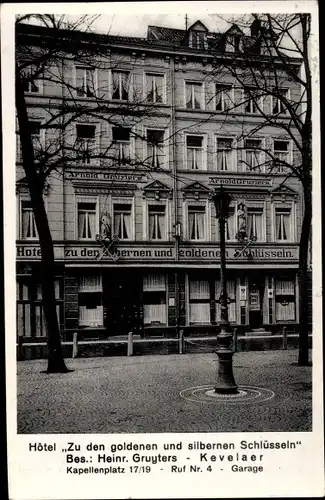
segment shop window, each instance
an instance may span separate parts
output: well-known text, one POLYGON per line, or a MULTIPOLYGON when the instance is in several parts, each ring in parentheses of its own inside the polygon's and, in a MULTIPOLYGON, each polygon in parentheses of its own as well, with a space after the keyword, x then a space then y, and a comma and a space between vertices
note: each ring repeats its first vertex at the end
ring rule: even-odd
POLYGON ((272 111, 273 115, 286 114, 288 114, 287 101, 289 98, 289 89, 283 89, 278 88, 274 89, 274 95, 272 95, 272 111))
POLYGON ((130 94, 130 72, 116 71, 112 71, 112 100, 120 100, 125 101, 129 100, 130 94))
POLYGON ((96 231, 96 203, 82 202, 78 202, 78 238, 81 240, 91 240, 95 239, 96 231))
POLYGON ((161 169, 164 165, 164 158, 165 154, 164 147, 164 130, 147 130, 147 143, 148 161, 151 168, 156 169, 161 169))
POLYGON ((114 212, 113 223, 113 232, 114 236, 117 236, 121 240, 127 240, 132 239, 132 205, 127 203, 115 203, 113 208, 114 212))
POLYGON ((186 108, 191 109, 203 109, 203 85, 202 83, 192 82, 185 82, 185 90, 186 108))
POLYGON ((21 203, 21 237, 24 239, 37 239, 38 237, 34 213, 32 207, 31 202, 23 200, 21 203))
POLYGON ((113 143, 112 147, 113 151, 113 155, 118 165, 122 165, 125 164, 130 163, 130 143, 131 129, 129 128, 117 127, 113 127, 112 132, 112 137, 113 143))
POLYGON ((233 102, 232 93, 233 95, 233 89, 231 85, 226 85, 216 84, 215 89, 215 107, 216 111, 223 111, 223 112, 228 110, 232 108, 233 102))
POLYGON ((233 139, 231 138, 216 138, 217 160, 217 170, 222 171, 230 171, 234 170, 234 160, 233 139))
POLYGON ((290 142, 283 140, 274 140, 273 145, 274 163, 273 165, 275 172, 282 173, 286 173, 288 170, 288 165, 290 157, 290 142))
MULTIPOLYGON (((227 289, 228 305, 228 320, 232 323, 236 323, 236 284, 235 280, 229 280, 226 285, 227 289)), ((216 312, 216 322, 219 323, 221 319, 221 305, 220 301, 221 289, 221 282, 216 280, 215 286, 215 290, 216 312)))
POLYGON ((201 170, 205 169, 204 161, 203 140, 203 136, 194 136, 186 136, 186 155, 187 169, 192 170, 201 170))
POLYGON ((76 158, 78 162, 85 164, 91 164, 95 162, 97 153, 96 142, 96 125, 88 124, 76 124, 76 141, 75 145, 76 153, 76 158))
POLYGON ((165 205, 148 205, 148 216, 149 240, 162 240, 166 239, 166 209, 165 205))
POLYGON ((167 325, 167 309, 166 294, 167 290, 166 281, 166 276, 162 274, 150 274, 143 277, 143 306, 144 324, 149 325, 167 325))
POLYGON ((295 321, 296 317, 295 308, 295 283, 293 279, 280 278, 275 280, 275 311, 276 321, 278 322, 295 321))
POLYGON ((89 275, 80 277, 79 284, 79 326, 88 327, 99 327, 103 326, 103 316, 102 293, 102 283, 101 276, 97 275, 89 275))
POLYGON ((94 69, 82 67, 76 67, 76 89, 78 97, 95 97, 96 93, 96 73, 94 69))
POLYGON ((281 241, 291 241, 292 239, 291 234, 292 236, 292 225, 291 210, 283 208, 275 208, 275 234, 276 240, 281 241))
POLYGON ((248 208, 247 213, 247 235, 249 239, 254 239, 257 241, 264 241, 263 220, 263 210, 259 209, 248 208))
POLYGON ((210 287, 208 281, 198 280, 189 280, 189 324, 210 324, 210 287))
POLYGON ((262 153, 261 148, 262 144, 261 140, 255 139, 245 139, 245 170, 251 172, 256 173, 260 173, 264 170, 262 163, 262 153))
POLYGON ((188 234, 190 240, 206 240, 206 206, 188 206, 188 234))
POLYGON ((154 103, 163 103, 164 89, 164 75, 158 74, 146 73, 146 101, 154 103))

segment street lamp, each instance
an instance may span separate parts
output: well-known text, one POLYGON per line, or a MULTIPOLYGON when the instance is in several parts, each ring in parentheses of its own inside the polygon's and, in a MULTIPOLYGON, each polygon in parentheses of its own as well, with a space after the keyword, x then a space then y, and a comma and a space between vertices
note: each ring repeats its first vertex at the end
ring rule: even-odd
POLYGON ((224 189, 221 185, 219 190, 214 192, 213 199, 215 206, 216 217, 219 221, 220 241, 220 278, 221 286, 220 305, 221 309, 220 328, 220 333, 218 336, 218 346, 216 352, 218 359, 218 372, 217 381, 215 387, 215 392, 222 394, 234 394, 238 392, 238 387, 234 379, 232 365, 232 359, 234 352, 232 349, 232 335, 228 330, 229 326, 228 315, 228 300, 227 291, 226 268, 226 259, 225 238, 226 220, 229 215, 229 208, 231 197, 224 189))

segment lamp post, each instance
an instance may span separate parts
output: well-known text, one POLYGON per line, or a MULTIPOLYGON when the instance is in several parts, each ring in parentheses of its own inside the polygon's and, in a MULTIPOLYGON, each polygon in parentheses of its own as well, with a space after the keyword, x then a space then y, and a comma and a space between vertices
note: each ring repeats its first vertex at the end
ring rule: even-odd
POLYGON ((213 200, 215 205, 216 217, 219 221, 220 241, 220 277, 221 287, 220 304, 221 308, 220 329, 220 333, 218 336, 218 346, 216 352, 218 359, 218 370, 217 379, 214 392, 222 394, 234 394, 238 392, 238 387, 234 379, 232 365, 232 359, 234 352, 232 348, 232 335, 228 330, 229 326, 228 313, 228 300, 227 291, 226 268, 225 230, 226 226, 226 220, 229 215, 229 208, 231 197, 222 186, 214 193, 213 200))

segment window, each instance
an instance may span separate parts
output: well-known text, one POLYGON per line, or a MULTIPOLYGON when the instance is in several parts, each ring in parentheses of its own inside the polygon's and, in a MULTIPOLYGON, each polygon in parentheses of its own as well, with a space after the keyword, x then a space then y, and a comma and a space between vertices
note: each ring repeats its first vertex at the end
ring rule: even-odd
POLYGON ((159 103, 163 103, 164 87, 164 75, 158 74, 153 74, 149 73, 151 74, 146 74, 146 98, 148 102, 159 103))
POLYGON ((235 212, 234 208, 230 207, 229 210, 229 215, 226 221, 225 227, 226 233, 225 237, 227 241, 235 240, 236 234, 236 221, 235 212))
POLYGON ((255 173, 261 173, 263 170, 262 159, 261 144, 261 140, 253 139, 246 139, 245 142, 245 156, 246 154, 245 169, 247 171, 251 171, 255 173))
POLYGON ((35 219, 33 209, 30 201, 21 201, 21 237, 24 239, 37 239, 38 237, 35 219))
POLYGON ((148 205, 148 216, 149 240, 162 240, 166 239, 166 207, 163 205, 148 205))
POLYGON ((233 139, 229 138, 217 138, 217 169, 221 171, 229 171, 234 170, 233 151, 233 139))
POLYGON ((207 37, 206 33, 197 31, 191 31, 189 37, 189 46, 192 48, 199 49, 203 50, 207 48, 207 37))
POLYGON ((189 280, 189 324, 205 324, 210 323, 210 288, 208 280, 189 280))
POLYGON ((274 115, 283 114, 288 114, 288 110, 286 104, 286 102, 289 98, 289 90, 287 89, 274 89, 274 94, 276 95, 272 95, 272 112, 274 115))
POLYGON ((256 90, 257 89, 246 89, 244 92, 244 107, 245 113, 256 114, 259 112, 259 108, 261 108, 261 99, 256 90))
POLYGON ((166 290, 166 276, 162 274, 151 274, 143 276, 143 306, 144 324, 167 325, 167 313, 166 290))
POLYGON ((94 327, 103 326, 103 316, 102 293, 102 281, 100 275, 87 275, 85 276, 81 276, 79 282, 79 326, 90 327, 94 327))
POLYGON ((216 95, 215 108, 218 111, 226 111, 230 109, 233 104, 232 92, 233 92, 232 86, 226 86, 218 84, 216 84, 216 88, 215 91, 216 95))
POLYGON ((112 73, 112 100, 122 100, 126 101, 129 100, 130 94, 130 72, 114 71, 112 73))
POLYGON ((95 82, 96 75, 95 71, 96 70, 82 67, 76 67, 76 88, 78 97, 95 97, 96 93, 96 80, 95 82))
POLYGON ((277 278, 275 281, 275 313, 277 322, 288 321, 294 321, 296 316, 295 309, 295 283, 293 279, 289 279, 286 277, 281 278, 277 278))
POLYGON ((203 85, 200 83, 188 82, 187 81, 185 85, 186 97, 186 108, 191 109, 203 109, 203 85))
POLYGON ((43 87, 43 81, 41 77, 42 76, 40 70, 36 66, 32 65, 33 66, 27 66, 29 67, 24 70, 23 82, 24 92, 29 93, 38 94, 42 93, 43 87))
MULTIPOLYGON (((236 323, 236 284, 235 280, 227 280, 226 287, 227 291, 228 305, 228 319, 230 323, 236 323)), ((216 280, 215 285, 215 290, 216 312, 216 322, 220 324, 221 316, 221 305, 220 301, 221 289, 221 282, 216 280)))
POLYGON ((278 140, 274 140, 274 152, 273 150, 275 160, 274 163, 275 170, 280 173, 286 173, 288 168, 287 165, 289 162, 289 141, 278 140))
POLYGON ((113 127, 112 131, 113 139, 113 144, 114 156, 118 164, 122 165, 130 162, 130 137, 131 129, 127 128, 117 127, 113 127))
POLYGON ((82 162, 80 163, 90 164, 94 162, 96 154, 96 125, 84 124, 76 124, 76 153, 77 161, 82 162))
POLYGON ((150 166, 154 169, 158 169, 163 167, 164 161, 164 130, 147 130, 147 140, 148 158, 150 166))
POLYGON ((42 149, 43 143, 42 137, 44 136, 44 129, 41 129, 41 121, 30 120, 29 123, 29 129, 31 133, 34 151, 35 159, 37 159, 37 156, 41 153, 42 149))
POLYGON ((132 208, 131 204, 125 203, 114 204, 113 232, 113 235, 117 237, 122 240, 127 240, 132 238, 132 234, 131 219, 132 208))
POLYGON ((263 210, 259 209, 248 208, 247 213, 247 237, 250 239, 256 239, 257 241, 261 241, 264 239, 263 228, 263 210))
POLYGON ((186 149, 187 149, 186 153, 187 169, 194 170, 200 170, 204 169, 203 160, 203 136, 186 136, 186 149))
POLYGON ((241 48, 241 37, 238 35, 234 35, 232 36, 228 36, 226 39, 226 43, 225 48, 226 52, 239 52, 241 48))
POLYGON ((275 239, 281 241, 291 241, 291 232, 292 234, 291 227, 292 224, 291 219, 291 210, 288 208, 275 208, 275 239))
POLYGON ((206 210, 204 206, 188 206, 188 234, 190 240, 204 240, 206 237, 206 210))
POLYGON ((78 239, 83 240, 88 239, 86 240, 95 239, 96 231, 96 203, 82 202, 78 202, 78 239))

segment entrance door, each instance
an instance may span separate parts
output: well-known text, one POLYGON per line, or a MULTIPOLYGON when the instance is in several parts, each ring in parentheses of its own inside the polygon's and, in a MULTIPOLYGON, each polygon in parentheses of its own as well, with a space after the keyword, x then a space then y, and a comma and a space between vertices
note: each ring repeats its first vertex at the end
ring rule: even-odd
POLYGON ((105 312, 106 319, 105 323, 108 336, 125 335, 131 330, 134 332, 138 330, 139 326, 140 300, 140 290, 139 281, 132 270, 132 277, 126 275, 121 273, 116 275, 108 274, 104 282, 104 294, 105 312))
POLYGON ((253 277, 250 279, 249 288, 249 325, 253 328, 260 328, 263 324, 263 307, 264 287, 264 278, 259 276, 253 277))

